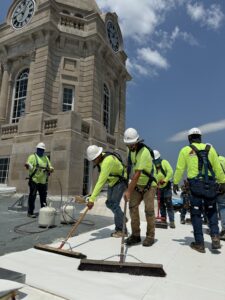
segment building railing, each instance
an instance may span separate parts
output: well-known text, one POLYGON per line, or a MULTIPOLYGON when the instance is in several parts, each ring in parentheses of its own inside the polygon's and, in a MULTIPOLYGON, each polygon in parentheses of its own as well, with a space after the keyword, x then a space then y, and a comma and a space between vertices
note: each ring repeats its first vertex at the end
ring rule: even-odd
POLYGON ((8 124, 6 125, 2 125, 1 128, 1 138, 4 139, 12 138, 17 134, 18 130, 18 124, 8 124))
POLYGON ((57 126, 57 119, 53 118, 55 119, 49 119, 44 121, 44 133, 47 134, 51 134, 56 130, 57 126))
POLYGON ((79 18, 71 16, 63 15, 61 15, 60 21, 60 25, 68 27, 72 27, 79 30, 84 30, 84 21, 79 18))

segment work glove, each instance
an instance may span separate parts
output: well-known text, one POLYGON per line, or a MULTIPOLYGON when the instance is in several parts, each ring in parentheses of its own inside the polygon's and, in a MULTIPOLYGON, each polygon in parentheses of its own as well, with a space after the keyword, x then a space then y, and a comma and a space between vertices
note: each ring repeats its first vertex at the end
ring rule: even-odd
POLYGON ((54 172, 54 168, 52 167, 50 167, 48 171, 50 172, 48 173, 53 173, 54 172))
POLYGON ((173 190, 174 194, 178 195, 177 194, 178 190, 179 192, 179 188, 178 184, 173 184, 173 190))
POLYGON ((166 183, 166 181, 162 179, 159 181, 160 186, 161 185, 162 185, 166 183))
POLYGON ((25 166, 27 170, 31 170, 33 167, 30 163, 26 163, 25 166))
POLYGON ((88 209, 91 210, 93 208, 94 204, 94 202, 88 201, 87 204, 88 209))
POLYGON ((219 187, 219 190, 221 194, 224 194, 225 192, 225 183, 221 183, 219 187))

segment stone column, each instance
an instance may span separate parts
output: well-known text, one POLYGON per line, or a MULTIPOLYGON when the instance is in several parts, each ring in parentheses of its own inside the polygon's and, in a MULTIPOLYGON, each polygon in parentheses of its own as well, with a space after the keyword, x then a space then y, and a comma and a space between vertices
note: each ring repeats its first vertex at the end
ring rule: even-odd
POLYGON ((6 117, 6 110, 8 97, 9 83, 9 75, 10 63, 8 62, 3 62, 3 71, 1 88, 0 95, 0 122, 5 121, 6 117))

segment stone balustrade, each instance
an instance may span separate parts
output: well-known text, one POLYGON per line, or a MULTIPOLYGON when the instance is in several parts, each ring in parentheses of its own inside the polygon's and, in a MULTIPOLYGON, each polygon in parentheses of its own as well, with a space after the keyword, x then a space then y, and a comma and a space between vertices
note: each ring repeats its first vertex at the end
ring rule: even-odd
POLYGON ((44 133, 47 134, 51 134, 56 130, 57 126, 57 119, 55 118, 53 119, 49 119, 44 121, 44 133))
POLYGON ((18 130, 18 124, 8 124, 6 125, 2 125, 1 128, 1 139, 7 139, 12 138, 17 134, 18 130))
POLYGON ((84 30, 84 21, 77 17, 64 15, 61 15, 60 21, 60 25, 68 27, 70 27, 80 30, 84 30))

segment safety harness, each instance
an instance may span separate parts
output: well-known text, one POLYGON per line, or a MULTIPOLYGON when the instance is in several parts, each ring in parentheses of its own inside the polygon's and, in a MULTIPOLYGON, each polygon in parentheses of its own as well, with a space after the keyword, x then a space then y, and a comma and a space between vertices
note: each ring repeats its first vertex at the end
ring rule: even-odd
MULTIPOLYGON (((34 155, 36 162, 35 168, 33 172, 31 173, 27 179, 29 179, 29 181, 32 181, 32 179, 36 173, 38 169, 45 169, 47 171, 49 168, 48 159, 45 161, 47 161, 47 165, 46 168, 40 167, 39 163, 38 162, 37 154, 35 152, 34 155)), ((48 176, 47 179, 48 181, 48 176)))
POLYGON ((162 160, 159 165, 157 165, 159 164, 155 165, 157 173, 160 171, 166 178, 166 173, 162 166, 162 162, 161 164, 162 160))
MULTIPOLYGON (((117 174, 110 173, 109 176, 112 177, 117 177, 118 179, 118 180, 114 185, 114 186, 118 184, 123 181, 123 182, 127 182, 127 178, 125 178, 125 167, 123 163, 123 161, 119 153, 115 152, 111 152, 107 151, 102 154, 103 158, 103 160, 107 157, 111 155, 117 158, 121 163, 123 167, 122 173, 121 175, 117 174)), ((94 166, 94 168, 97 167, 99 173, 100 171, 101 173, 101 168, 99 164, 98 164, 94 166)))
MULTIPOLYGON (((166 173, 164 169, 163 170, 162 161, 160 158, 159 164, 155 164, 157 174, 159 171, 163 174, 164 177, 166 177, 167 174, 166 173)), ((167 185, 162 188, 159 189, 161 190, 167 190, 171 188, 171 181, 168 181, 167 185)))
POLYGON ((188 180, 190 187, 191 192, 195 195, 199 197, 203 197, 208 199, 212 199, 216 197, 218 193, 218 185, 216 182, 215 174, 213 170, 212 166, 208 158, 209 151, 211 146, 207 144, 204 150, 198 150, 195 146, 191 144, 190 147, 193 151, 194 150, 198 158, 198 175, 194 178, 188 179, 188 180), (212 174, 209 177, 208 171, 212 174))
MULTIPOLYGON (((141 189, 137 186, 135 186, 135 190, 142 195, 147 192, 150 188, 153 181, 157 183, 156 179, 154 177, 154 170, 153 166, 150 173, 149 173, 144 170, 141 171, 142 173, 148 177, 148 181, 144 188, 142 189, 141 189)), ((147 148, 152 158, 154 159, 154 153, 152 149, 143 143, 138 143, 136 152, 136 156, 137 156, 140 150, 145 147, 146 148, 147 148)), ((129 168, 129 164, 132 165, 131 156, 131 152, 129 149, 128 158, 128 170, 129 168)))
POLYGON ((198 172, 197 178, 201 178, 204 177, 207 182, 209 178, 208 173, 209 170, 211 174, 213 179, 215 179, 215 174, 212 168, 212 166, 208 158, 208 154, 211 146, 207 144, 204 150, 198 150, 195 146, 191 144, 190 147, 194 150, 198 157, 198 168, 199 174, 198 172), (203 171, 203 166, 204 168, 204 174, 203 171))

